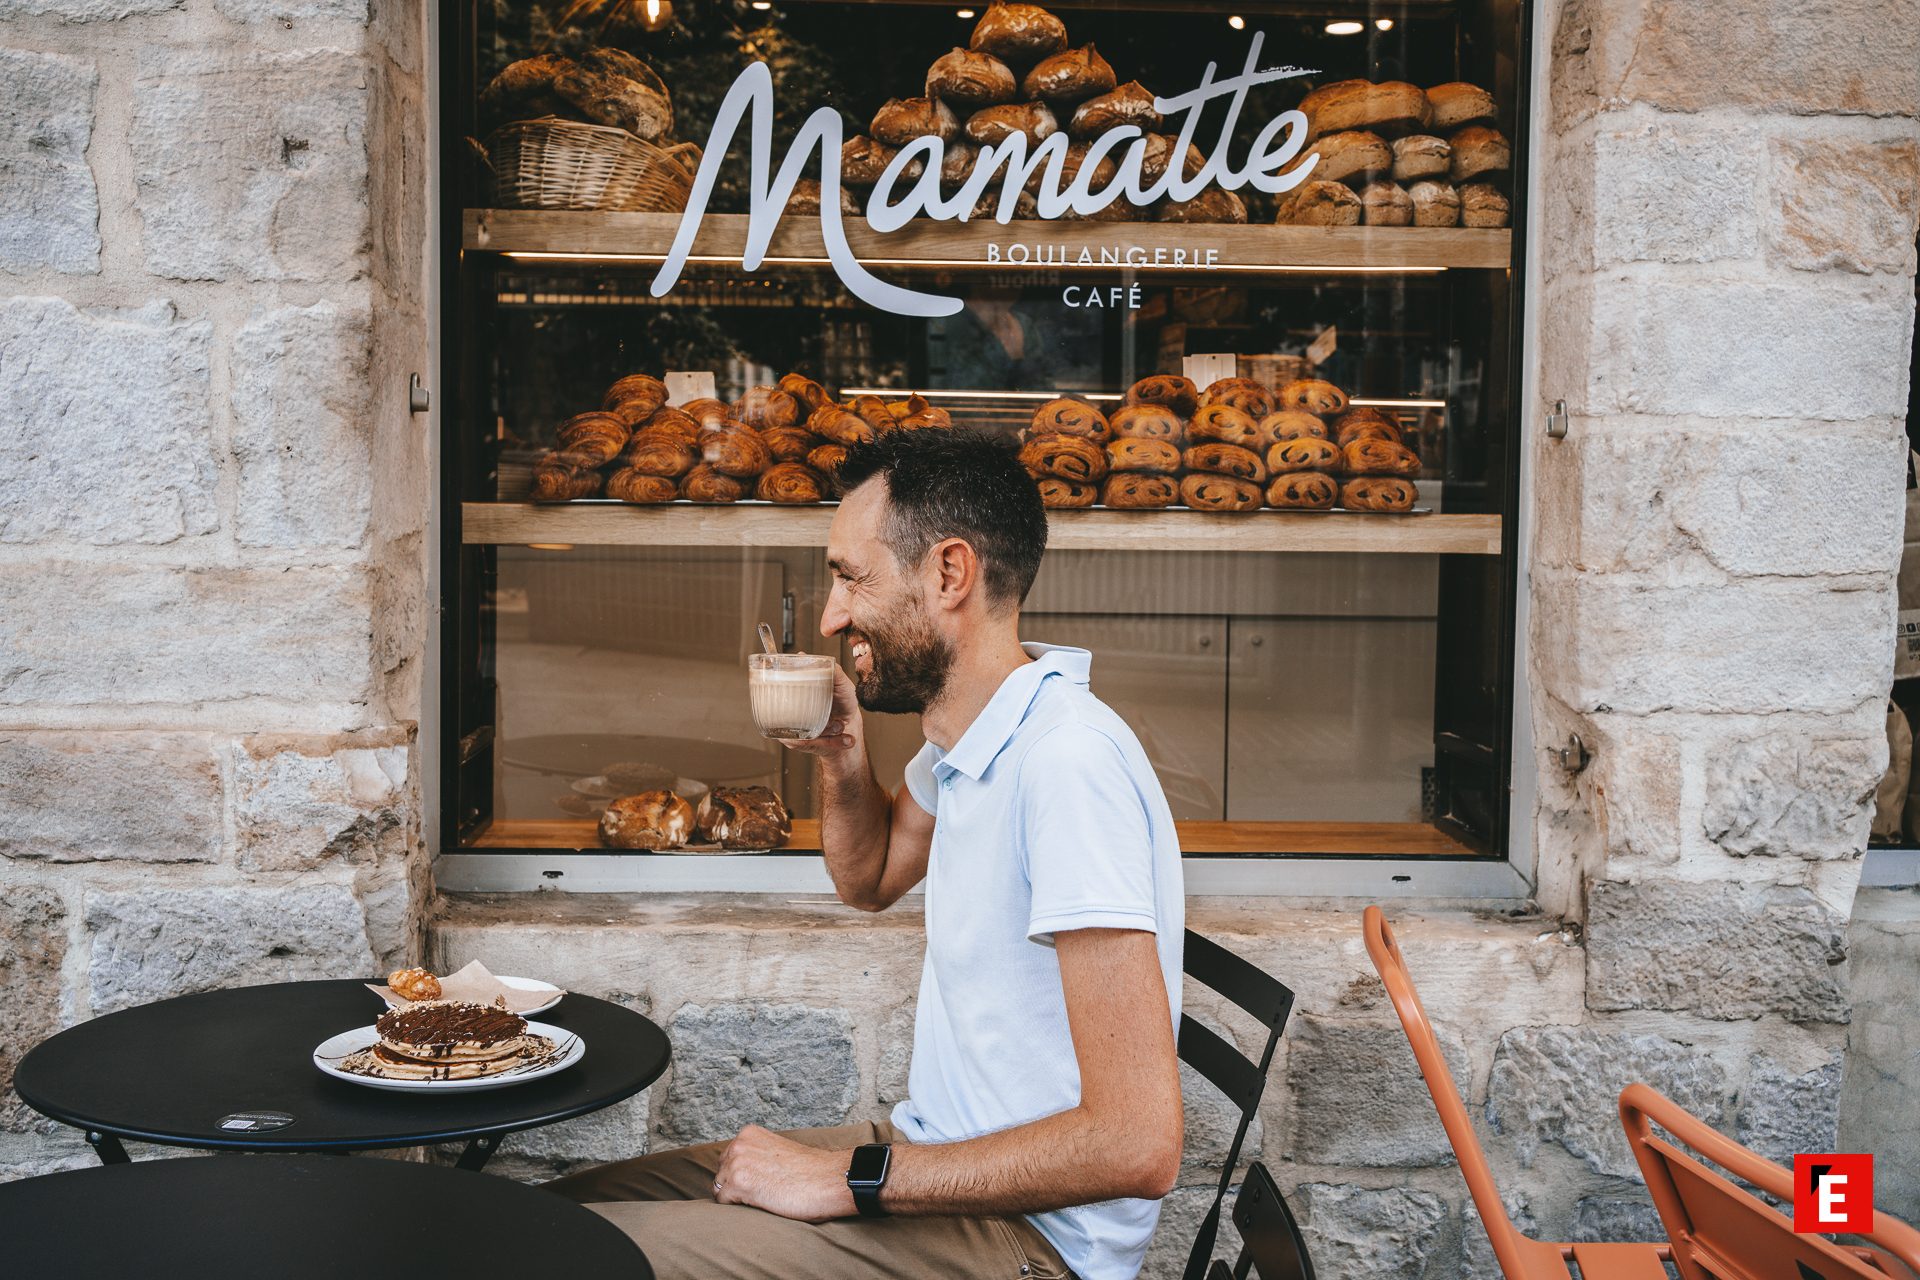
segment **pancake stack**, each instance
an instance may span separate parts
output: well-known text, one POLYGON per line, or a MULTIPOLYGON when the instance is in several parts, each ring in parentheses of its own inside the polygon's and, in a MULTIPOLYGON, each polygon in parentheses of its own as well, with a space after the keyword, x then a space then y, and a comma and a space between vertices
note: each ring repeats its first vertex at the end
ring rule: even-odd
POLYGON ((547 1037, 528 1033, 526 1020, 504 1009, 461 1001, 438 1000, 421 1002, 388 1011, 374 1023, 379 1042, 345 1059, 341 1069, 358 1074, 398 1080, 466 1080, 496 1075, 553 1055, 556 1044, 547 1037))

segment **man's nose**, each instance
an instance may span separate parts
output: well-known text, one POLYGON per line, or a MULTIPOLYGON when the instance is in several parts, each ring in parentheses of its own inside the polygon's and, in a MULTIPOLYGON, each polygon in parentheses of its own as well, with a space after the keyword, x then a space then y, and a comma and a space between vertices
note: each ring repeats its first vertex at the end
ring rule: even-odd
POLYGON ((839 601, 839 593, 837 589, 830 593, 821 617, 820 630, 823 636, 832 637, 850 625, 850 617, 839 601))

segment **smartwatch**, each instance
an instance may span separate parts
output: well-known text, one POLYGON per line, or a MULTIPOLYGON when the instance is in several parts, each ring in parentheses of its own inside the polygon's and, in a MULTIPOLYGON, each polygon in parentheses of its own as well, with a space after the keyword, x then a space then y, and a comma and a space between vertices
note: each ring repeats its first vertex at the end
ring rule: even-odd
POLYGON ((854 1200, 858 1213, 864 1217, 875 1218, 889 1216, 879 1201, 879 1192, 884 1185, 890 1169, 891 1147, 886 1144, 867 1144, 855 1148, 846 1175, 846 1182, 854 1200))

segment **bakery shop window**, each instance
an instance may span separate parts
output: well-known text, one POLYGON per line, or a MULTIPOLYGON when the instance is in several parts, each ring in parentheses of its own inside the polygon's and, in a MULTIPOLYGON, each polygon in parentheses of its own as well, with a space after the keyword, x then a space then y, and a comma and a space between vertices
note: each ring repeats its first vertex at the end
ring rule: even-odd
MULTIPOLYGON (((765 622, 779 651, 848 657, 819 634, 836 466, 848 445, 882 432, 969 427, 999 434, 1035 477, 1050 510, 1050 549, 1023 614, 1028 638, 1093 650, 1095 688, 1138 732, 1165 784, 1189 856, 1505 856, 1513 655, 1527 7, 1508 0, 1405 0, 1394 4, 908 3, 502 0, 446 6, 442 26, 446 519, 443 849, 658 857, 728 848, 801 856, 819 848, 811 759, 763 736, 748 697, 747 666, 765 622)), ((920 743, 913 717, 869 716, 868 745, 888 786, 920 743)))

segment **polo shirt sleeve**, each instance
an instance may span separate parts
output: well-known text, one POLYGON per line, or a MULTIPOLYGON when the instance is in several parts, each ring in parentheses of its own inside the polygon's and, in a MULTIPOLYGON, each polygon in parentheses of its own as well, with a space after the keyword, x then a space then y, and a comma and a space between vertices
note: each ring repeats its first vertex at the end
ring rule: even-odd
POLYGON ((1092 725, 1067 722, 1048 731, 1024 754, 1018 791, 1021 853, 1032 891, 1027 934, 1029 940, 1052 946, 1055 934, 1078 929, 1113 928, 1158 932, 1154 875, 1154 848, 1147 806, 1125 756, 1115 740, 1092 725))
POLYGON ((934 747, 931 742, 923 742, 922 748, 908 761, 904 773, 904 782, 911 797, 929 815, 936 815, 938 790, 933 772, 934 747))

